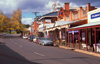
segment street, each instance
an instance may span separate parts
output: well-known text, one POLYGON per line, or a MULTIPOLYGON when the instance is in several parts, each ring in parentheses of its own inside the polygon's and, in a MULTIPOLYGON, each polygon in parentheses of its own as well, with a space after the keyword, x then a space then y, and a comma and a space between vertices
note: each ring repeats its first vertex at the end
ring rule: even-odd
POLYGON ((33 42, 28 41, 28 39, 24 39, 20 37, 19 38, 19 34, 5 34, 7 35, 0 34, 0 64, 100 64, 100 58, 98 57, 93 56, 77 52, 76 52, 72 50, 68 50, 57 47, 51 46, 44 46, 37 44, 33 42))

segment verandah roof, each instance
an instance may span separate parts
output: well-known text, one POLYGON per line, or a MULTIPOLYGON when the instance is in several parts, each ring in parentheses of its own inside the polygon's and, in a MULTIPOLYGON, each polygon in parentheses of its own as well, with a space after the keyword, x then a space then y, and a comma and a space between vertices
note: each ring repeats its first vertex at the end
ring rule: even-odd
POLYGON ((75 21, 55 21, 54 27, 55 25, 55 27, 58 26, 67 25, 75 23, 80 22, 87 19, 86 17, 85 19, 83 19, 75 21))
POLYGON ((68 29, 70 32, 70 30, 74 30, 83 29, 96 27, 100 27, 100 21, 96 22, 94 22, 82 25, 74 27, 68 29))

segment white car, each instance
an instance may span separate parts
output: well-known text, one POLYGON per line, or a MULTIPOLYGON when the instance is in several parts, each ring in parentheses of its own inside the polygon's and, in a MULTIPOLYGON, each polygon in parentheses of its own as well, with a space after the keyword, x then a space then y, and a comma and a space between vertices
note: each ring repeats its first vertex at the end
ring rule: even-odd
POLYGON ((25 36, 21 36, 25 39, 29 38, 28 37, 24 35, 25 36))
POLYGON ((33 42, 34 42, 38 43, 39 39, 39 37, 35 37, 33 40, 33 42))

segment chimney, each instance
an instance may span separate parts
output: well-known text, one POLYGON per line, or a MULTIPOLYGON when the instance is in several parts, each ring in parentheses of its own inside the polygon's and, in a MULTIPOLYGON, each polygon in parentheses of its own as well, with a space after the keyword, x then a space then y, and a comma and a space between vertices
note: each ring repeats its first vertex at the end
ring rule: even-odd
POLYGON ((91 11, 90 10, 90 3, 87 3, 87 12, 91 11))
POLYGON ((82 7, 79 7, 79 17, 81 20, 81 16, 82 14, 81 13, 82 7))
POLYGON ((65 10, 69 11, 69 3, 64 3, 65 5, 65 10))

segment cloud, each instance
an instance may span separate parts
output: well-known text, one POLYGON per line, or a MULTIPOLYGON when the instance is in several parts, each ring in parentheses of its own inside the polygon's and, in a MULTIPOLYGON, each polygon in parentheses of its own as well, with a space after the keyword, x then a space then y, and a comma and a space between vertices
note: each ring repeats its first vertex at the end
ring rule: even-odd
POLYGON ((20 1, 12 0, 0 0, 0 10, 1 10, 5 13, 12 13, 13 10, 17 9, 18 3, 20 1))
MULTIPOLYGON (((51 10, 52 4, 55 2, 53 1, 57 2, 57 0, 0 0, 0 10, 4 12, 6 14, 11 14, 13 10, 17 10, 15 9, 20 8, 21 9, 23 13, 22 14, 29 12, 31 13, 32 12, 41 12, 39 14, 43 15, 44 14, 49 13, 51 10)), ((64 3, 67 2, 71 3, 70 4, 70 7, 78 7, 82 6, 80 7, 87 6, 87 3, 91 3, 92 6, 100 7, 99 3, 100 1, 100 0, 84 0, 86 1, 80 0, 59 0, 62 8, 63 6, 64 8, 64 3)), ((29 23, 29 22, 24 21, 24 22, 29 23)), ((31 16, 32 18, 34 17, 32 16, 31 16)))
MULTIPOLYGON (((51 9, 51 7, 54 1, 56 2, 58 0, 0 0, 0 10, 4 11, 6 13, 12 13, 12 11, 18 8, 21 8, 23 12, 28 12, 37 11, 41 12, 50 11, 51 9)), ((79 0, 66 0, 68 1, 64 0, 59 0, 62 7, 63 7, 64 3, 66 2, 70 2, 71 6, 74 4, 75 7, 85 5, 88 3, 96 4, 93 6, 97 5, 95 6, 99 7, 100 6, 99 3, 97 2, 100 2, 100 0, 85 0, 87 1, 79 0), (98 3, 99 4, 97 4, 94 3, 98 3)))
POLYGON ((22 22, 23 24, 27 24, 31 25, 34 19, 32 18, 22 18, 22 22))

